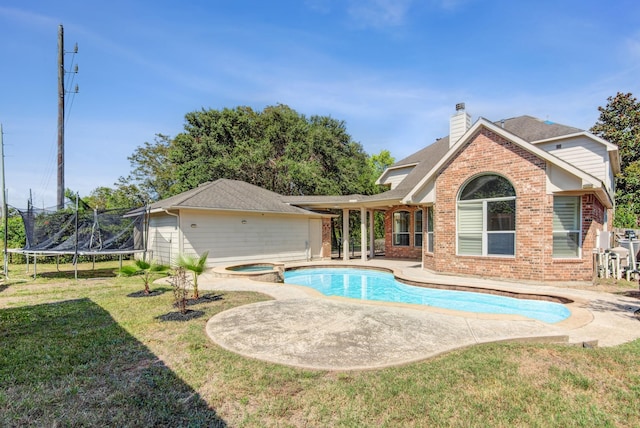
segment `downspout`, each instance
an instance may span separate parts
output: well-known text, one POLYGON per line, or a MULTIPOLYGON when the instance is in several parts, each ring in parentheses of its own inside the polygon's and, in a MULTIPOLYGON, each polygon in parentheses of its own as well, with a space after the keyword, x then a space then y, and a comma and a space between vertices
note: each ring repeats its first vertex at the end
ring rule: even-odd
MULTIPOLYGON (((175 214, 170 212, 166 209, 163 210, 167 215, 176 217, 177 219, 176 227, 178 231, 178 253, 180 254, 182 251, 181 246, 182 248, 182 240, 180 222, 180 218, 179 214, 175 214)), ((170 261, 173 259, 172 254, 170 254, 169 257, 170 261)), ((174 246, 170 245, 170 250, 174 246)))

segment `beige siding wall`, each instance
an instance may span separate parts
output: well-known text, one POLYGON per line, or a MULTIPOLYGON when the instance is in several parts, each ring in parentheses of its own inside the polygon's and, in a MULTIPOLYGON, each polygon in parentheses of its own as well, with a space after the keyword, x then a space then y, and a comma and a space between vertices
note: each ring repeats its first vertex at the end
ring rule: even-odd
POLYGON ((611 186, 611 179, 608 153, 605 146, 588 138, 582 137, 577 137, 571 139, 561 140, 553 142, 539 144, 538 147, 554 155, 572 165, 603 181, 610 190, 611 186))
POLYGON ((390 171, 388 173, 385 180, 380 184, 386 185, 390 185, 390 189, 396 188, 401 181, 405 179, 408 174, 413 170, 414 166, 410 166, 412 167, 401 168, 390 171))
POLYGON ((179 252, 178 245, 179 241, 178 238, 177 217, 166 215, 158 216, 151 216, 149 226, 148 248, 150 258, 161 264, 170 264, 172 260, 179 252))
MULTIPOLYGON (((239 212, 235 213, 204 211, 194 211, 181 213, 181 225, 183 232, 183 252, 201 254, 205 251, 209 251, 208 267, 236 262, 305 260, 311 255, 310 228, 310 219, 306 217, 239 212)), ((321 228, 321 222, 317 226, 321 228)))

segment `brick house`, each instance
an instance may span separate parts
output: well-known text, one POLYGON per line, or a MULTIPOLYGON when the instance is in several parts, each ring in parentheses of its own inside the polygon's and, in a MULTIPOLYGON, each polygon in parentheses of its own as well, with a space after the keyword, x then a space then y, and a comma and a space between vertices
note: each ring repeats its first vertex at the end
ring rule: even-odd
MULTIPOLYGON (((385 211, 385 257, 411 259, 421 262, 424 268, 440 273, 540 281, 590 280, 593 273, 593 252, 599 232, 611 230, 614 204, 614 175, 620 172, 618 147, 583 130, 525 116, 494 122, 481 118, 473 124, 461 103, 450 120, 450 134, 391 166, 378 178, 378 184, 389 186, 389 191, 371 196, 354 195, 339 197, 288 197, 288 202, 307 208, 341 208, 345 219, 350 211, 360 210, 362 248, 367 248, 367 228, 369 232, 369 258, 373 254, 373 211, 385 211)), ((349 224, 343 222, 343 237, 349 237, 349 224)), ((345 240, 343 256, 347 260, 349 242, 345 240)), ((363 262, 368 258, 364 250, 361 255, 363 262)))
POLYGON ((590 280, 593 273, 593 255, 599 232, 612 230, 614 203, 614 175, 620 172, 618 147, 583 130, 525 116, 494 122, 480 118, 474 124, 461 103, 450 121, 450 135, 440 139, 386 169, 377 182, 390 189, 378 195, 308 196, 283 196, 234 180, 218 180, 152 205, 149 234, 155 254, 168 257, 179 252, 199 253, 210 249, 211 264, 245 261, 326 259, 331 257, 330 238, 332 215, 328 211, 342 210, 342 258, 349 260, 349 212, 360 211, 361 260, 365 261, 374 256, 374 212, 385 212, 385 257, 417 260, 425 268, 439 273, 540 281, 590 280))
POLYGON ((386 257, 419 258, 425 268, 436 272, 541 281, 590 280, 593 273, 593 254, 597 232, 611 230, 614 204, 614 175, 619 172, 618 147, 583 130, 523 116, 494 123, 480 117, 473 125, 462 104, 450 121, 450 134, 387 169, 377 181, 391 188, 387 194, 376 195, 378 199, 401 196, 400 203, 387 208, 385 216, 386 236, 386 257))

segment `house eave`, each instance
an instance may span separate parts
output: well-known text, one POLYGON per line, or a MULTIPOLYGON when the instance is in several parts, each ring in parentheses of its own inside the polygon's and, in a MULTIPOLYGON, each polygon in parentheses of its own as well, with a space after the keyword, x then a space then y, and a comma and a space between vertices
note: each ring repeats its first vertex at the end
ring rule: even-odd
POLYGON ((533 141, 530 143, 535 145, 564 140, 579 137, 585 137, 593 140, 605 146, 610 158, 612 171, 614 175, 620 173, 620 168, 619 151, 618 146, 605 140, 604 139, 586 131, 576 133, 568 134, 556 137, 533 141))
POLYGON ((376 181, 375 184, 378 185, 385 185, 384 180, 388 175, 389 172, 401 169, 403 169, 417 166, 419 162, 412 162, 414 163, 409 163, 400 165, 396 165, 388 167, 384 171, 376 181))
POLYGON ((559 167, 582 180, 583 186, 587 185, 594 189, 602 187, 602 183, 596 178, 586 173, 557 157, 543 150, 498 126, 484 118, 479 118, 449 150, 437 164, 421 179, 419 183, 410 190, 402 200, 403 204, 411 204, 416 194, 432 179, 434 175, 443 165, 463 148, 467 143, 481 128, 485 128, 490 131, 518 145, 542 159, 559 167))
POLYGON ((184 210, 195 211, 222 212, 237 213, 267 214, 274 215, 292 216, 321 217, 332 217, 333 215, 329 213, 322 213, 308 210, 298 207, 297 208, 304 212, 287 212, 283 211, 261 210, 236 209, 230 208, 211 207, 189 206, 169 206, 171 207, 157 208, 150 211, 150 214, 164 213, 167 211, 177 211, 179 212, 184 210))

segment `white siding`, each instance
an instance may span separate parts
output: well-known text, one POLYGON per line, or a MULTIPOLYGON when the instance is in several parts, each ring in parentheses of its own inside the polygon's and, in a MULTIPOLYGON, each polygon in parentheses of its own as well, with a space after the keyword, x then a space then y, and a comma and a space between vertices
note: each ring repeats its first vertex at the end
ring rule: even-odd
POLYGON ((322 219, 310 219, 309 222, 310 259, 322 259, 322 219))
POLYGON ((208 266, 212 266, 236 262, 259 261, 283 261, 306 260, 310 251, 310 218, 303 216, 294 216, 236 212, 235 213, 206 211, 181 211, 181 226, 183 234, 183 252, 201 254, 205 251, 209 251, 208 266))
POLYGON ((611 176, 608 152, 604 145, 586 137, 581 136, 575 138, 542 143, 536 146, 559 158, 604 182, 608 188, 611 188, 611 176))
POLYGON ((563 169, 548 163, 547 166, 547 193, 552 193, 562 191, 580 190, 582 187, 582 180, 579 178, 567 172, 563 169))
POLYGON ((466 132, 471 126, 471 118, 469 114, 462 110, 463 111, 458 111, 453 115, 451 116, 450 121, 449 146, 452 147, 466 132))
POLYGON ((149 224, 148 250, 150 251, 150 258, 162 264, 171 264, 172 258, 178 254, 179 245, 177 223, 177 217, 165 215, 159 216, 151 216, 149 224))
POLYGON ((381 184, 386 185, 390 185, 390 189, 396 188, 406 177, 413 169, 416 165, 407 167, 390 170, 387 173, 384 182, 381 182, 381 184))
POLYGON ((422 186, 421 190, 414 195, 413 196, 413 202, 424 204, 435 203, 435 180, 432 179, 428 182, 422 186))

